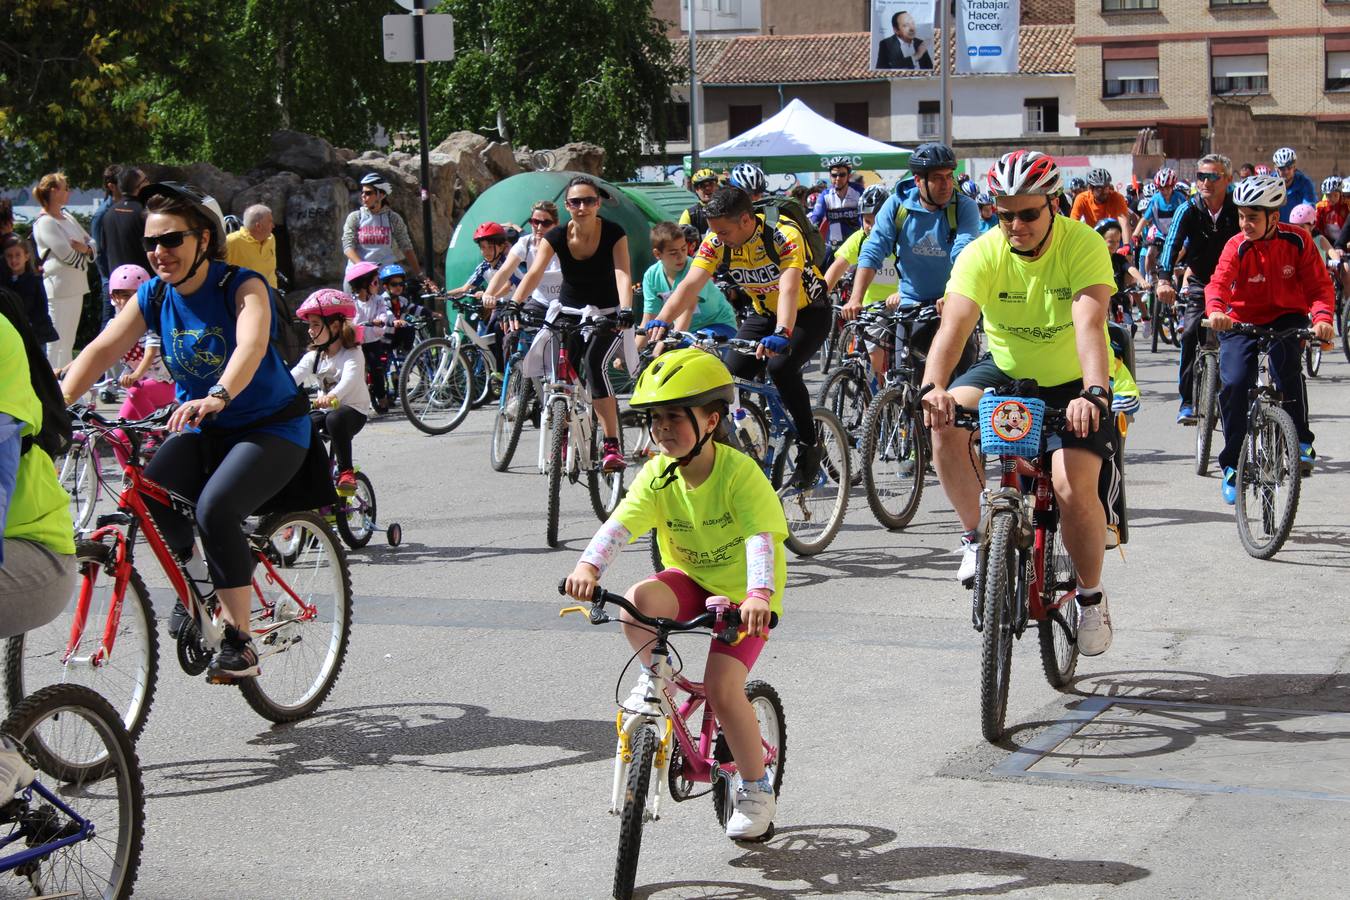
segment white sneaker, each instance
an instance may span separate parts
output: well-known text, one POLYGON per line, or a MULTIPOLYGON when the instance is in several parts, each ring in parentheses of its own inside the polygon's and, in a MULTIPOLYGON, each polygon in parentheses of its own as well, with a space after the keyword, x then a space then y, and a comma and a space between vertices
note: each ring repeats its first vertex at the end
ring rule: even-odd
POLYGON ((765 791, 756 783, 747 784, 737 775, 734 795, 736 808, 728 820, 726 834, 731 840, 752 840, 764 836, 771 825, 776 811, 776 797, 772 789, 765 791))
POLYGON ((1097 656, 1106 651, 1112 643, 1113 634, 1106 594, 1103 593, 1099 603, 1088 606, 1080 606, 1075 602, 1078 609, 1077 644, 1080 654, 1087 656, 1097 656))
POLYGON ((651 675, 644 671, 640 675, 629 695, 620 706, 629 713, 658 716, 662 714, 651 675))
POLYGON ((962 557, 958 572, 958 579, 963 586, 967 588, 972 587, 978 571, 977 544, 967 541, 963 536, 961 553, 962 557))
POLYGON ((35 780, 36 774, 20 752, 15 748, 8 738, 0 739, 0 799, 7 803, 19 791, 27 787, 35 780))

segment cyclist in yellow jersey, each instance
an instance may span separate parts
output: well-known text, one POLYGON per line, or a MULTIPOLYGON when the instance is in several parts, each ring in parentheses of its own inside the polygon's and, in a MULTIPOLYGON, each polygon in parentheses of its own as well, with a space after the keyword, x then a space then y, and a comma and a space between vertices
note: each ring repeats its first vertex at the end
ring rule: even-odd
POLYGON ((707 168, 703 168, 694 173, 691 179, 691 185, 695 194, 698 198, 698 202, 683 211, 678 221, 680 225, 692 225, 698 230, 700 235, 706 234, 708 227, 705 206, 718 186, 718 177, 714 171, 707 168))
POLYGON ((1111 645, 1112 632, 1106 597, 1100 585, 1106 538, 1106 513, 1097 488, 1103 467, 1119 443, 1112 418, 1106 317, 1115 283, 1107 246, 1089 225, 1053 213, 1063 179, 1053 158, 1037 151, 1017 150, 1002 157, 988 172, 989 188, 995 197, 1000 227, 981 236, 958 257, 948 285, 941 326, 929 353, 924 380, 932 388, 922 401, 934 438, 934 460, 940 481, 965 530, 960 577, 964 584, 975 579, 982 474, 971 465, 971 434, 951 425, 955 405, 976 407, 984 388, 1004 386, 1014 379, 1035 379, 1041 386, 1040 395, 1050 406, 1067 408, 1068 428, 1063 435, 1047 435, 1047 446, 1052 449, 1053 483, 1062 518, 1061 535, 1077 572, 1078 648, 1086 656, 1101 654, 1111 645), (991 356, 949 382, 961 350, 982 313, 991 356))
MULTIPOLYGON (((735 393, 731 375, 716 356, 698 349, 682 349, 663 355, 644 370, 633 389, 632 408, 646 412, 651 436, 663 451, 645 465, 617 510, 597 532, 566 582, 567 593, 578 600, 591 600, 598 581, 624 545, 654 529, 662 557, 669 567, 631 587, 626 595, 645 615, 687 620, 703 613, 709 596, 726 596, 740 609, 745 637, 733 646, 713 640, 703 676, 708 699, 717 714, 739 772, 734 813, 727 822, 727 835, 736 840, 757 838, 766 832, 777 808, 773 786, 763 766, 762 741, 756 716, 744 693, 746 680, 767 639, 771 612, 781 615, 786 573, 785 542, 787 527, 780 499, 756 462, 730 445, 727 415, 735 393)), ((623 707, 631 713, 656 712, 650 677, 650 631, 623 615, 625 636, 640 655, 643 671, 623 707)))
POLYGON ((737 377, 754 378, 764 367, 777 390, 798 434, 798 461, 792 485, 806 487, 815 484, 820 457, 815 437, 811 398, 801 371, 827 338, 831 317, 824 281, 818 269, 807 258, 806 241, 794 223, 785 215, 772 227, 755 210, 749 195, 738 187, 719 188, 706 206, 710 231, 696 253, 690 270, 648 326, 649 337, 658 341, 671 326, 686 328, 701 290, 719 267, 725 264, 733 281, 750 296, 754 308, 739 328, 737 338, 758 341, 757 358, 732 353, 727 366, 737 377))

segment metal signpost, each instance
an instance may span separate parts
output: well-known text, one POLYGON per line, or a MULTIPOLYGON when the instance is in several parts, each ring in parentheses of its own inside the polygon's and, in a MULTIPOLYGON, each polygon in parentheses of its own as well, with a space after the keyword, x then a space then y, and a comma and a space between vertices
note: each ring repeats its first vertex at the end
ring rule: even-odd
POLYGON ((448 15, 428 15, 425 8, 427 0, 397 0, 400 6, 411 11, 411 15, 387 15, 383 17, 383 42, 385 59, 390 62, 411 62, 417 65, 416 74, 419 120, 421 201, 426 256, 424 270, 429 274, 435 269, 433 242, 432 215, 429 187, 430 179, 426 64, 433 61, 448 61, 454 58, 453 17, 448 15))

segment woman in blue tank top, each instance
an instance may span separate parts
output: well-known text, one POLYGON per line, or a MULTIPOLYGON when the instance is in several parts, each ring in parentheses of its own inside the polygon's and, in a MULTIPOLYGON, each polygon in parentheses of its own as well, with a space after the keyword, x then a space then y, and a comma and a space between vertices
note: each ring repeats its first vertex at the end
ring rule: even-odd
MULTIPOLYGON (((167 182, 147 186, 138 197, 148 210, 143 241, 155 278, 141 287, 136 304, 127 304, 71 365, 61 387, 68 403, 84 394, 98 376, 130 349, 149 328, 161 335, 164 360, 177 385, 178 408, 167 423, 174 436, 163 444, 145 470, 148 478, 196 503, 195 516, 207 560, 189 559, 188 570, 200 583, 210 579, 223 608, 226 637, 207 674, 212 680, 257 676, 259 663, 248 630, 253 562, 242 521, 289 482, 305 459, 311 436, 307 407, 270 339, 273 330, 271 298, 263 278, 247 268, 231 272, 224 262, 224 222, 215 200, 189 185, 167 182)), ((190 521, 169 508, 148 500, 156 522, 171 549, 184 558, 193 556, 193 533, 190 521)), ((169 632, 175 637, 188 618, 183 606, 175 605, 169 632)))

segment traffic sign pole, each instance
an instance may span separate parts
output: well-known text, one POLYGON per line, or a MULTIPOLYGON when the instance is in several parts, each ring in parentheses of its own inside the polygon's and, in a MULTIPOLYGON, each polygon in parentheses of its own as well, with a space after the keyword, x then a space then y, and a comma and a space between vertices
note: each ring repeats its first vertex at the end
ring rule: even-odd
POLYGON ((424 20, 426 13, 426 0, 414 0, 415 6, 412 14, 414 19, 414 49, 419 116, 421 197, 425 253, 424 270, 429 277, 435 276, 435 255, 433 245, 432 210, 429 186, 430 180, 427 81, 427 60, 425 50, 424 20))

